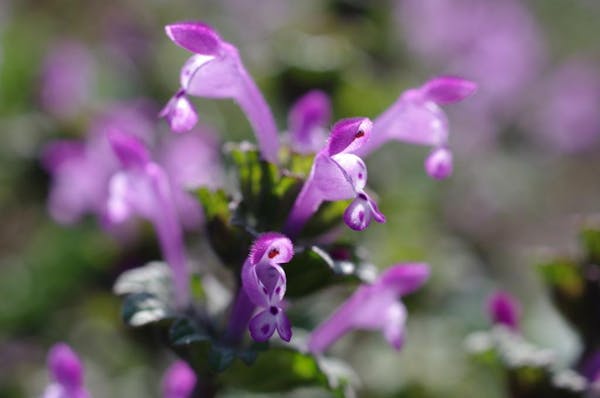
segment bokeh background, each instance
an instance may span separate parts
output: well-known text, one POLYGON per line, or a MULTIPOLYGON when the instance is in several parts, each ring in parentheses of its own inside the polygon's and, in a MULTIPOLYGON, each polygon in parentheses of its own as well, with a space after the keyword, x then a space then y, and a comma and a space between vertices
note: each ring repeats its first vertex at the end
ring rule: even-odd
MULTIPOLYGON (((173 45, 163 33, 163 25, 178 20, 200 19, 216 27, 224 38, 236 45, 284 129, 289 105, 310 88, 321 88, 332 96, 335 119, 351 116, 377 116, 404 91, 435 75, 452 74, 478 81, 480 91, 466 102, 448 107, 455 164, 454 176, 440 183, 427 178, 422 166, 428 149, 397 143, 387 145, 368 160, 371 187, 380 195, 379 205, 389 220, 362 233, 346 232, 349 238, 361 241, 374 264, 384 268, 398 261, 423 260, 432 264, 433 276, 422 292, 406 300, 410 311, 407 346, 400 354, 390 350, 379 334, 356 333, 336 345, 334 352, 352 363, 362 380, 361 397, 504 397, 506 389, 499 374, 472 361, 463 348, 466 335, 490 325, 483 306, 489 293, 499 288, 513 293, 523 303, 523 332, 532 342, 556 350, 565 365, 579 354, 577 338, 553 308, 533 266, 552 254, 577 252, 576 239, 579 221, 600 211, 600 31, 600 4, 593 0, 379 0, 245 0, 147 1, 0 0, 0 353, 0 397, 36 397, 46 384, 45 354, 54 341, 67 341, 83 356, 89 387, 96 397, 159 397, 159 378, 172 357, 157 349, 151 337, 132 334, 120 323, 120 300, 111 294, 111 286, 120 271, 159 256, 151 232, 125 242, 102 231, 92 216, 74 225, 60 225, 49 216, 47 202, 50 180, 39 161, 43 147, 53 139, 83 137, 99 113, 116 103, 144 99, 160 108, 178 87, 179 68, 189 54, 173 45)), ((195 99, 202 122, 219 131, 219 140, 253 139, 243 114, 232 102, 195 99)), ((334 307, 348 291, 336 291, 307 299, 321 316, 334 307)), ((206 248, 200 231, 188 235, 189 245, 201 259, 206 248)), ((295 396, 316 396, 316 392, 299 391, 295 396)), ((167 127, 157 119, 159 130, 167 127)))

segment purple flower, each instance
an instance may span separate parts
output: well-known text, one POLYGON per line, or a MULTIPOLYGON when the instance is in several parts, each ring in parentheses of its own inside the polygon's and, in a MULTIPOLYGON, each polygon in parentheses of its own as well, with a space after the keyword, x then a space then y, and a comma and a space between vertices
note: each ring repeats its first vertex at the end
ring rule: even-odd
POLYGON ((121 169, 111 177, 109 185, 109 196, 107 204, 107 216, 110 221, 117 224, 123 222, 136 215, 148 220, 154 225, 164 257, 171 267, 174 281, 177 304, 182 307, 188 303, 189 295, 187 261, 183 239, 183 233, 175 204, 174 189, 168 176, 161 166, 151 161, 149 152, 140 140, 133 136, 125 134, 116 130, 108 133, 108 139, 115 153, 121 164, 121 169))
POLYGON ((94 71, 92 57, 84 45, 74 41, 63 41, 53 46, 47 55, 43 63, 43 68, 41 76, 41 85, 40 100, 43 109, 59 118, 70 118, 76 115, 89 101, 94 71))
POLYGON ((548 78, 543 81, 542 87, 535 96, 535 109, 530 115, 529 126, 538 141, 554 150, 571 153, 588 150, 600 140, 600 118, 598 114, 600 107, 600 74, 596 65, 582 59, 573 59, 560 66, 548 78))
POLYGON ((249 322, 249 330, 253 339, 260 342, 268 340, 276 329, 281 339, 290 341, 292 334, 290 322, 285 314, 282 302, 286 288, 286 275, 280 264, 289 262, 292 258, 294 253, 291 241, 283 235, 278 233, 264 233, 255 241, 245 262, 242 269, 242 283, 243 291, 251 303, 258 308, 258 312, 249 322))
POLYGON ((288 125, 291 141, 292 150, 302 154, 308 154, 317 152, 322 148, 326 141, 327 132, 326 128, 331 118, 331 103, 329 97, 323 92, 318 90, 314 90, 309 92, 296 101, 289 113, 288 120, 288 125))
POLYGON ((163 398, 190 398, 192 394, 197 381, 195 373, 185 361, 175 361, 168 369, 163 377, 162 386, 163 398))
POLYGON ((477 104, 472 103, 485 113, 490 111, 497 117, 515 113, 524 104, 520 102, 539 75, 544 60, 544 44, 539 27, 524 2, 516 0, 493 1, 481 0, 457 0, 450 2, 431 0, 405 0, 398 3, 397 11, 407 44, 425 63, 438 70, 442 69, 445 73, 461 75, 478 82, 480 87, 477 104))
POLYGON ((500 324, 505 326, 514 331, 519 331, 519 321, 521 309, 518 301, 510 294, 502 291, 497 291, 488 298, 487 305, 487 311, 491 319, 493 324, 500 324))
POLYGON ((220 38, 217 32, 209 26, 199 22, 181 22, 165 26, 166 33, 175 44, 196 54, 187 61, 182 70, 180 78, 181 89, 167 105, 161 113, 171 123, 171 127, 180 131, 193 126, 192 122, 195 118, 194 112, 184 96, 188 94, 200 97, 215 98, 229 98, 235 100, 245 113, 253 127, 263 157, 267 160, 273 162, 277 161, 279 146, 279 139, 276 125, 272 114, 263 96, 243 65, 236 47, 220 38))
MULTIPOLYGON (((105 215, 110 179, 120 168, 120 164, 106 137, 107 132, 116 130, 138 138, 149 146, 154 140, 154 129, 143 107, 134 104, 119 104, 95 120, 85 140, 67 140, 51 142, 43 151, 42 162, 45 168, 52 175, 52 182, 48 206, 51 215, 58 222, 68 224, 76 222, 84 215, 89 213, 97 215, 102 220, 102 225, 112 232, 121 232, 123 225, 115 226, 105 215)), ((200 206, 187 191, 202 186, 216 187, 222 182, 218 145, 211 132, 205 129, 196 129, 188 134, 182 135, 169 135, 154 146, 157 162, 164 168, 172 182, 176 205, 184 226, 189 229, 198 227, 202 221, 202 212, 200 206)))
POLYGON ((50 350, 48 356, 48 366, 53 382, 47 387, 42 396, 44 398, 90 398, 90 395, 84 387, 83 380, 84 369, 76 353, 65 343, 56 343, 50 350))
POLYGON ((317 354, 322 353, 331 345, 347 333, 354 329, 375 330, 381 330, 384 336, 391 346, 397 350, 401 349, 404 341, 404 327, 407 315, 406 309, 399 298, 420 288, 429 276, 429 265, 420 263, 412 264, 398 264, 391 267, 381 274, 373 284, 360 286, 357 291, 326 320, 313 331, 309 339, 308 347, 311 352, 317 354))
POLYGON ((414 144, 430 146, 434 148, 426 161, 425 167, 428 174, 433 178, 441 179, 450 175, 452 171, 452 155, 447 148, 448 142, 448 123, 445 113, 439 106, 459 101, 474 93, 476 86, 474 82, 454 77, 437 77, 426 82, 423 86, 405 91, 392 106, 375 119, 370 140, 357 151, 359 155, 368 155, 390 140, 396 140, 414 144))
POLYGON ((198 122, 198 115, 190 102, 185 96, 185 92, 182 88, 175 96, 171 98, 165 107, 160 111, 159 116, 166 118, 172 130, 179 133, 191 130, 198 122))
POLYGON ((367 180, 367 169, 365 163, 355 153, 368 142, 372 127, 371 121, 367 118, 351 118, 341 120, 333 126, 329 141, 315 157, 311 171, 305 183, 294 204, 284 229, 288 235, 295 236, 303 227, 324 201, 332 201, 354 199, 345 211, 344 218, 345 223, 353 230, 365 230, 373 219, 378 222, 385 222, 385 217, 378 209, 376 204, 364 190, 367 180))

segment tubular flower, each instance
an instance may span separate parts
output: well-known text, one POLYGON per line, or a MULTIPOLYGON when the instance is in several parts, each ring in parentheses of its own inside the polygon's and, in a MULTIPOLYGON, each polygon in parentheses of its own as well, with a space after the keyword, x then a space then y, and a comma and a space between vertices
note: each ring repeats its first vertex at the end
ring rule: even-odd
POLYGON ((438 77, 426 82, 423 86, 405 91, 392 106, 374 120, 371 139, 356 152, 360 155, 366 156, 390 140, 396 140, 413 144, 424 145, 433 147, 432 151, 426 160, 425 165, 426 171, 432 178, 441 179, 448 177, 452 171, 452 156, 448 148, 448 123, 446 115, 440 106, 460 101, 474 93, 476 89, 476 84, 470 81, 454 77, 438 77))
POLYGON ((345 211, 344 218, 345 223, 353 230, 363 230, 368 227, 372 219, 380 223, 385 222, 385 217, 378 209, 376 204, 364 190, 367 180, 367 169, 365 163, 355 154, 368 140, 371 133, 372 123, 368 118, 351 118, 342 120, 334 125, 328 142, 325 146, 315 157, 311 171, 303 187, 294 204, 285 226, 286 233, 293 236, 297 234, 324 201, 332 201, 354 199, 345 211))
POLYGON ((197 381, 196 375, 186 362, 182 361, 176 361, 166 371, 162 381, 162 386, 163 398, 189 398, 191 397, 197 381))
POLYGON ((286 289, 286 275, 280 264, 289 262, 292 258, 294 253, 291 241, 283 235, 278 233, 264 233, 254 243, 242 269, 242 282, 243 294, 252 305, 245 308, 257 307, 259 311, 249 322, 249 328, 252 338, 256 341, 262 342, 268 340, 276 329, 281 339, 290 341, 292 334, 290 322, 285 314, 282 302, 286 289))
POLYGON ((44 391, 42 398, 90 398, 91 396, 84 387, 83 380, 84 369, 76 353, 65 343, 56 343, 50 350, 48 356, 48 367, 53 381, 44 391))
POLYGON ((135 215, 139 216, 148 220, 154 225, 164 257, 171 267, 176 290, 176 299, 179 306, 185 305, 188 301, 189 295, 187 263, 182 229, 175 205, 174 190, 166 173, 162 167, 151 161, 149 152, 138 138, 117 131, 113 131, 108 134, 109 141, 121 165, 121 169, 112 176, 109 183, 109 197, 107 203, 107 216, 112 223, 120 223, 135 215))
POLYGON ((312 90, 296 101, 289 113, 288 120, 288 125, 290 136, 292 149, 296 152, 304 154, 316 153, 321 149, 326 141, 326 128, 331 118, 331 102, 327 94, 319 90, 312 90))
POLYGON ((325 321, 314 330, 310 336, 308 346, 309 350, 313 353, 318 354, 323 352, 331 345, 344 335, 354 329, 375 330, 381 330, 384 336, 391 346, 397 350, 401 349, 404 341, 404 327, 406 320, 407 312, 405 307, 399 298, 420 288, 429 276, 429 265, 420 263, 412 264, 398 264, 387 269, 372 285, 363 285, 325 321))
POLYGON ((493 324, 501 324, 516 332, 519 330, 519 321, 521 309, 518 301, 510 294, 502 291, 499 291, 492 294, 487 301, 487 311, 491 319, 493 324))
POLYGON ((160 114, 167 118, 173 130, 184 131, 192 127, 195 123, 196 117, 195 112, 186 98, 186 94, 209 98, 227 98, 235 100, 245 113, 253 128, 263 157, 268 161, 276 163, 279 147, 279 139, 275 122, 270 109, 255 83, 244 67, 236 47, 222 39, 214 29, 200 22, 181 22, 165 26, 166 33, 175 44, 195 54, 183 66, 180 77, 181 88, 160 114))

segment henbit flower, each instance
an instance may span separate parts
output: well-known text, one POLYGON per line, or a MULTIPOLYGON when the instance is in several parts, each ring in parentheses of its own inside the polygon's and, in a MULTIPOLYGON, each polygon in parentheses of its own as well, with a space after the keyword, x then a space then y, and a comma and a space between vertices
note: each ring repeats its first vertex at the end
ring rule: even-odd
POLYGON ((83 379, 84 369, 76 353, 65 343, 56 343, 50 350, 48 356, 48 367, 53 381, 44 391, 42 398, 89 398, 91 397, 83 385, 83 379))
POLYGON ((426 171, 432 178, 441 179, 449 176, 452 171, 452 157, 448 147, 448 123, 446 115, 440 106, 460 101, 474 93, 476 89, 476 83, 456 77, 437 77, 430 80, 420 87, 407 90, 401 94, 397 101, 379 116, 374 121, 370 140, 357 151, 357 155, 366 156, 390 140, 396 140, 413 144, 424 145, 434 147, 425 163, 426 171))
POLYGON ((108 135, 108 139, 122 166, 111 178, 109 185, 109 198, 107 202, 107 216, 110 221, 117 224, 125 221, 136 215, 146 219, 152 223, 157 234, 164 258, 171 267, 175 288, 176 303, 181 308, 189 302, 189 279, 183 233, 175 204, 174 188, 167 174, 161 166, 151 161, 149 152, 140 140, 133 136, 125 134, 117 130, 113 130, 108 135))
POLYGON ((506 292, 498 291, 489 296, 487 303, 487 312, 493 324, 501 324, 516 332, 519 330, 519 321, 521 310, 519 303, 513 296, 506 292))
POLYGON ((180 360, 173 363, 167 370, 164 375, 162 382, 162 390, 163 398, 190 398, 194 390, 197 380, 195 373, 186 362, 180 360))
POLYGON ((371 121, 367 118, 352 118, 341 120, 334 125, 328 142, 315 157, 311 171, 305 183, 294 204, 284 229, 285 233, 291 236, 297 235, 309 219, 318 209, 323 201, 354 199, 344 213, 344 221, 353 230, 365 230, 373 219, 381 223, 385 222, 385 217, 378 209, 376 204, 364 190, 367 180, 367 169, 365 163, 355 153, 368 142, 372 127, 371 121))
MULTIPOLYGON (((242 269, 242 286, 243 292, 252 306, 246 306, 247 309, 257 307, 259 311, 249 322, 249 328, 252 338, 256 341, 262 342, 267 340, 277 331, 281 339, 289 342, 292 335, 291 325, 284 311, 282 302, 286 289, 286 275, 280 264, 289 262, 294 254, 293 246, 290 240, 282 234, 272 232, 263 234, 254 242, 242 269)), ((235 321, 241 324, 247 322, 246 317, 238 313, 237 317, 246 318, 235 321)), ((252 311, 246 313, 251 315, 252 311)))
POLYGON ((399 298, 420 288, 429 277, 429 266, 423 263, 396 264, 382 273, 373 284, 360 286, 356 292, 346 301, 325 321, 316 328, 309 337, 308 348, 312 353, 317 354, 323 353, 327 348, 347 333, 354 329, 373 330, 381 330, 388 343, 398 351, 402 348, 404 340, 404 327, 406 320, 407 312, 405 307, 399 298))
POLYGON ((303 154, 317 153, 326 142, 327 132, 326 128, 331 118, 331 102, 327 94, 319 90, 312 90, 295 102, 290 111, 288 117, 288 126, 292 149, 296 152, 303 154))
POLYGON ((161 113, 170 121, 171 125, 181 131, 185 128, 193 126, 193 110, 186 98, 186 94, 209 98, 227 98, 235 100, 245 113, 256 135, 261 153, 265 160, 276 163, 278 158, 279 140, 277 128, 272 114, 264 98, 243 64, 236 47, 222 39, 214 29, 200 22, 181 22, 167 25, 165 29, 168 36, 175 44, 195 54, 183 66, 180 77, 181 88, 161 113))
POLYGON ((159 114, 159 117, 163 117, 166 118, 171 128, 174 132, 181 133, 191 130, 198 122, 198 116, 190 101, 185 96, 185 90, 180 89, 169 101, 159 114))

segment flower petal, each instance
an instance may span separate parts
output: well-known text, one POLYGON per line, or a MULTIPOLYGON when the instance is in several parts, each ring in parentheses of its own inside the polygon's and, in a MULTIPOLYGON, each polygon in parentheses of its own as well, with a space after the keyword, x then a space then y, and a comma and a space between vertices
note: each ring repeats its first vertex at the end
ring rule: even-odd
POLYGON ((352 230, 361 231, 368 227, 372 219, 374 219, 380 223, 385 223, 385 217, 379 210, 376 203, 364 192, 360 192, 350 205, 347 208, 344 213, 344 221, 352 230))
POLYGON ((424 263, 401 263, 392 266, 383 272, 378 279, 375 284, 382 289, 388 289, 401 296, 411 293, 421 287, 429 277, 430 271, 429 265, 424 263))
POLYGON ((148 150, 139 138, 122 132, 118 130, 113 130, 108 132, 107 136, 110 144, 114 152, 123 166, 127 168, 130 167, 144 167, 150 160, 150 156, 148 150))
POLYGON ((425 161, 425 168, 428 175, 433 178, 437 180, 445 179, 451 175, 453 170, 453 158, 452 154, 450 150, 444 147, 440 147, 434 149, 428 156, 425 161))
POLYGON ((370 119, 362 117, 357 117, 355 118, 349 118, 340 120, 333 126, 327 148, 327 153, 331 156, 343 152, 351 153, 361 147, 370 137, 371 131, 373 125, 370 119))
POLYGON ((270 309, 268 309, 259 313, 250 320, 249 324, 249 328, 251 336, 255 341, 259 342, 263 342, 268 340, 273 334, 277 326, 277 317, 270 312, 270 309))
POLYGON ((404 340, 404 331, 407 314, 405 306, 400 302, 396 302, 388 307, 385 317, 385 321, 382 332, 385 338, 394 349, 399 350, 402 348, 404 340))
POLYGON ((278 264, 289 262, 293 256, 294 252, 293 246, 290 240, 285 235, 278 233, 272 232, 261 234, 254 242, 250 251, 250 260, 253 265, 255 265, 263 261, 278 264))
POLYGON ((199 54, 215 55, 219 51, 222 40, 213 28, 201 22, 179 22, 173 24, 167 25, 165 29, 167 36, 177 45, 189 51, 199 54))
POLYGON ((424 84, 421 89, 426 98, 439 104, 447 104, 460 101, 472 95, 477 90, 477 85, 472 81, 456 77, 446 76, 432 79, 424 84))
POLYGON ((521 309, 518 301, 513 296, 506 292, 498 291, 493 294, 488 298, 487 305, 488 313, 494 324, 502 324, 515 331, 519 330, 519 321, 521 309))
POLYGON ((185 361, 175 361, 168 369, 163 377, 162 386, 163 398, 187 398, 191 396, 197 381, 195 373, 185 361))
POLYGON ((168 122, 172 131, 179 133, 189 131, 195 126, 198 121, 198 116, 192 105, 184 94, 178 94, 171 99, 159 114, 160 117, 164 117, 168 122))
POLYGON ((53 378, 64 387, 76 389, 82 386, 83 378, 83 367, 76 353, 65 343, 58 343, 52 347, 48 355, 48 366, 53 378))
POLYGON ((331 157, 341 168, 349 178, 354 189, 356 192, 362 191, 366 185, 368 175, 366 166, 363 160, 359 157, 353 154, 345 153, 340 153, 331 157))
POLYGON ((277 324, 277 330, 280 338, 287 342, 291 341, 292 333, 291 324, 284 311, 280 309, 279 313, 278 313, 276 318, 277 324))
POLYGON ((323 92, 319 90, 313 90, 301 97, 293 106, 289 114, 288 121, 289 130, 291 135, 292 147, 294 151, 305 154, 317 152, 322 148, 325 141, 325 131, 324 127, 328 124, 331 117, 331 103, 329 97, 323 92))

